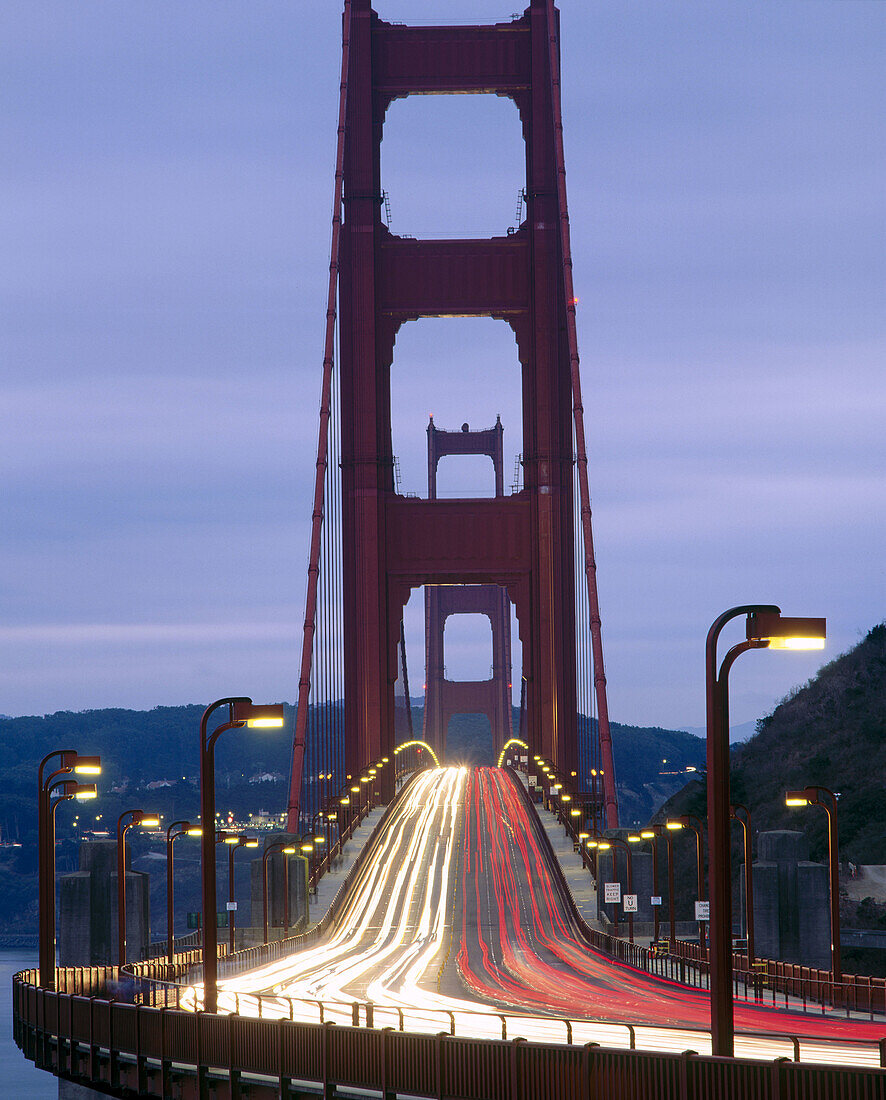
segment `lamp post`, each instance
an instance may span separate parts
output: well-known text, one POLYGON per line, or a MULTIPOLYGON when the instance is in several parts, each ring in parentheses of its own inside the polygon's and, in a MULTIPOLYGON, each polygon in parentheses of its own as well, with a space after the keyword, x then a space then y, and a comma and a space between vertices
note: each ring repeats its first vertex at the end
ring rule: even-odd
MULTIPOLYGON (((704 826, 701 820, 693 814, 680 815, 676 820, 667 822, 667 828, 675 831, 685 828, 690 828, 694 831, 696 840, 697 884, 697 901, 705 901, 704 870, 704 859, 703 836, 704 826)), ((702 950, 706 950, 705 922, 699 919, 699 945, 702 950)))
POLYGON ((49 815, 48 832, 51 847, 50 854, 50 870, 51 878, 49 911, 47 915, 47 937, 53 977, 56 951, 55 874, 55 813, 61 802, 73 799, 82 802, 97 798, 96 784, 82 784, 72 780, 58 782, 49 789, 50 797, 53 790, 57 790, 60 794, 54 799, 50 799, 48 811, 49 815))
POLYGON ((229 938, 229 950, 232 955, 235 948, 235 919, 236 907, 234 869, 234 853, 239 847, 256 848, 260 845, 257 839, 238 834, 227 834, 222 836, 222 842, 228 846, 229 863, 228 868, 228 916, 229 938))
MULTIPOLYGON (((626 864, 627 870, 626 875, 627 893, 633 894, 632 850, 629 843, 620 837, 609 836, 598 841, 598 849, 606 850, 606 846, 616 846, 612 848, 613 876, 617 881, 618 875, 616 857, 616 852, 619 847, 626 852, 626 864)), ((634 917, 633 912, 627 912, 629 931, 629 942, 634 944, 634 917)), ((617 933, 617 920, 616 922, 616 935, 617 933)))
POLYGON ((337 812, 338 822, 338 837, 337 844, 339 852, 342 852, 345 839, 350 836, 351 802, 349 788, 346 784, 339 795, 338 800, 339 807, 337 812))
POLYGON ((118 932, 118 966, 123 966, 126 961, 126 900, 125 879, 126 875, 125 864, 126 832, 132 827, 138 825, 144 828, 156 828, 160 824, 158 816, 147 814, 141 810, 126 810, 118 818, 116 830, 117 853, 117 910, 118 932))
POLYGON ((262 857, 262 886, 263 908, 263 941, 266 945, 268 941, 268 894, 267 865, 269 856, 278 851, 284 855, 283 866, 283 877, 284 883, 283 898, 284 940, 287 936, 289 921, 289 895, 288 856, 296 853, 295 847, 285 842, 276 842, 265 848, 262 857))
POLYGON ((819 805, 826 811, 828 818, 828 843, 829 857, 832 982, 836 984, 842 981, 840 945, 839 890, 839 863, 837 809, 837 798, 833 791, 821 786, 813 785, 801 791, 786 791, 785 801, 787 806, 819 805))
POLYGON ((50 792, 65 781, 62 777, 72 775, 99 775, 102 769, 99 756, 82 756, 74 750, 56 750, 44 756, 38 767, 37 793, 38 841, 38 954, 39 979, 42 987, 52 989, 55 985, 55 850, 54 817, 50 810, 50 792), (47 774, 47 766, 54 757, 58 757, 57 767, 47 774))
POLYGON ((311 826, 311 835, 313 844, 318 848, 318 864, 322 855, 319 854, 319 848, 328 853, 328 824, 324 810, 320 810, 313 816, 311 826), (316 824, 319 817, 320 825, 316 824))
MULTIPOLYGON (((658 838, 663 837, 666 843, 667 873, 668 877, 669 922, 670 951, 674 951, 676 942, 675 915, 674 880, 672 833, 670 829, 659 824, 655 824, 640 833, 641 837, 648 838, 649 833, 654 836, 653 849, 657 847, 658 838)), ((654 869, 656 866, 656 862, 654 857, 654 869)))
POLYGON ((579 834, 578 830, 581 829, 584 823, 583 818, 583 810, 577 806, 573 806, 568 812, 570 827, 570 831, 575 845, 579 845, 579 834))
POLYGON ((202 836, 202 829, 198 827, 193 827, 189 821, 181 820, 172 823, 166 830, 166 851, 167 949, 167 962, 170 967, 174 965, 174 885, 173 862, 173 842, 183 836, 202 836))
POLYGON ((752 864, 752 835, 750 810, 742 804, 732 804, 730 808, 730 817, 742 826, 743 834, 743 845, 745 860, 745 923, 747 943, 748 965, 749 971, 753 969, 755 958, 754 919, 753 881, 752 864))
POLYGON ((591 772, 592 800, 592 828, 595 833, 599 826, 598 818, 597 781, 598 770, 592 767, 591 772))
POLYGON ((732 1057, 734 1053, 732 950, 731 863, 729 825, 730 788, 729 776, 728 674, 736 658, 746 650, 757 648, 810 649, 824 648, 825 619, 783 618, 776 605, 743 605, 725 611, 711 624, 706 641, 707 792, 710 914, 709 930, 712 1052, 714 1056, 732 1057), (746 615, 746 639, 728 650, 718 670, 717 650, 720 633, 729 620, 746 615))
POLYGON ((316 850, 316 846, 310 838, 301 838, 303 842, 300 843, 299 850, 306 862, 309 881, 309 885, 316 866, 314 854, 316 850))
POLYGON ((201 719, 199 740, 200 758, 201 817, 204 826, 201 841, 201 866, 202 888, 204 1011, 215 1013, 217 1009, 217 933, 215 845, 214 837, 215 803, 214 748, 218 737, 224 732, 233 728, 281 728, 284 721, 283 706, 255 706, 248 697, 230 697, 215 701, 206 709, 201 719), (217 709, 228 708, 228 719, 209 733, 208 728, 209 719, 217 709))
MULTIPOLYGON (((657 838, 661 833, 661 826, 643 829, 639 835, 641 840, 651 840, 653 862, 653 885, 654 895, 660 899, 658 851, 657 838)), ((658 941, 660 933, 660 901, 659 905, 653 906, 653 919, 654 923, 653 940, 658 941)))

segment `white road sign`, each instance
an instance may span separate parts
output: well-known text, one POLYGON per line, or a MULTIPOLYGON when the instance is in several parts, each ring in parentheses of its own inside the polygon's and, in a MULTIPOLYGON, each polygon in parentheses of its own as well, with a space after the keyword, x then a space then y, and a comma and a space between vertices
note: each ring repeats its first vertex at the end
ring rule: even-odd
POLYGON ((710 918, 710 902, 706 900, 695 902, 695 921, 708 921, 710 918))
POLYGON ((635 894, 625 894, 623 897, 623 909, 625 913, 636 913, 638 910, 638 896, 635 894))
POLYGON ((604 904, 617 903, 621 902, 621 884, 618 882, 606 882, 604 885, 604 904))
POLYGON ((662 900, 661 896, 651 896, 650 901, 651 906, 662 906, 662 900))

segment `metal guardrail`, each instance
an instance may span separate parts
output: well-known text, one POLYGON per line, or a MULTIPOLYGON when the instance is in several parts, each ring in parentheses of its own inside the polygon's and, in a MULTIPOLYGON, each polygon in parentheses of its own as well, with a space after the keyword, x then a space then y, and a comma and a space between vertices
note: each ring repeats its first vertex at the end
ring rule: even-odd
MULTIPOLYGON (((851 974, 844 974, 841 983, 833 983, 830 971, 769 959, 755 959, 756 963, 765 965, 764 971, 750 969, 747 954, 733 953, 733 974, 736 982, 759 995, 766 989, 816 1005, 835 1005, 853 1011, 880 1015, 886 1013, 886 978, 851 974)), ((672 954, 707 973, 707 950, 694 943, 678 940, 672 948, 672 954)))
MULTIPOLYGON (((146 1096, 238 1097, 248 1083, 249 1097, 291 1097, 291 1080, 305 1081, 329 1094, 338 1086, 380 1090, 386 1100, 403 1093, 474 1100, 532 1100, 549 1095, 564 1100, 603 1096, 617 1100, 696 1100, 715 1094, 762 1099, 839 1096, 886 1100, 886 1069, 801 1064, 801 1044, 821 1042, 771 1034, 752 1036, 789 1049, 794 1061, 766 1062, 636 1050, 637 1032, 669 1032, 688 1042, 707 1039, 706 1031, 622 1025, 629 1050, 577 1045, 574 1037, 594 1021, 548 1020, 550 1025, 563 1027, 563 1043, 529 1043, 512 1033, 538 1022, 538 1018, 493 1012, 459 1013, 439 1010, 440 1031, 431 1020, 409 1019, 434 1014, 365 1003, 310 1002, 248 994, 228 995, 232 1008, 257 1014, 219 1016, 179 1009, 183 988, 201 979, 201 952, 182 951, 172 967, 158 959, 125 966, 59 969, 56 992, 39 988, 35 970, 16 975, 13 986, 15 1040, 29 1059, 54 1073, 119 1095, 130 1089, 146 1096), (476 1038, 491 1026, 500 1029, 501 1038, 476 1038), (293 1018, 314 1011, 316 1023, 293 1018), (457 1024, 472 1034, 455 1035, 457 1024)), ((311 932, 220 959, 220 969, 229 974, 262 965, 318 939, 332 924, 351 885, 380 835, 380 821, 345 879, 326 915, 311 932)), ((842 1039, 842 1047, 866 1047, 886 1066, 886 1038, 878 1045, 842 1039)), ((591 942, 609 937, 584 926, 591 942)), ((614 940, 623 948, 642 953, 645 949, 614 940)))
POLYGON ((376 824, 341 883, 327 911, 319 921, 307 931, 287 938, 240 950, 219 961, 218 974, 219 979, 259 967, 275 961, 316 941, 332 927, 345 898, 359 875, 366 860, 379 841, 388 814, 404 795, 417 773, 413 773, 404 782, 387 808, 385 813, 376 824))
MULTIPOLYGON (((183 936, 173 938, 174 950, 176 954, 189 949, 199 947, 202 941, 202 932, 198 929, 183 936)), ((152 942, 148 947, 148 958, 157 958, 168 955, 167 939, 152 942)))
MULTIPOLYGON (((844 1097, 886 1100, 886 1069, 804 1064, 779 1058, 770 1062, 700 1056, 691 1051, 675 1054, 605 1048, 593 1043, 577 1046, 530 1043, 518 1036, 509 1041, 336 1025, 183 1012, 175 1009, 116 1002, 93 994, 68 992, 71 985, 91 990, 119 979, 116 968, 90 968, 75 978, 60 971, 58 992, 36 987, 36 971, 19 973, 13 980, 14 1041, 39 1068, 115 1095, 238 1098, 247 1090, 251 1098, 292 1097, 294 1080, 331 1096, 336 1088, 361 1088, 390 1100, 402 1094, 471 1100, 581 1100, 605 1096, 609 1100, 699 1100, 717 1095, 762 1100, 844 1097)), ((881 1061, 886 1059, 886 1043, 881 1044, 881 1061)))
MULTIPOLYGON (((886 1016, 886 978, 844 974, 842 983, 833 983, 829 971, 801 966, 776 960, 756 960, 767 964, 765 972, 749 968, 747 955, 735 953, 733 957, 734 997, 755 1005, 765 1005, 819 1015, 835 1007, 849 1015, 886 1016)), ((708 951, 696 944, 678 939, 665 955, 588 926, 581 915, 546 831, 541 829, 540 840, 549 857, 550 866, 581 934, 589 946, 622 963, 654 976, 703 990, 709 989, 708 951)), ((516 790, 528 805, 534 803, 522 783, 512 776, 516 790)), ((569 834, 568 823, 561 822, 569 834)))

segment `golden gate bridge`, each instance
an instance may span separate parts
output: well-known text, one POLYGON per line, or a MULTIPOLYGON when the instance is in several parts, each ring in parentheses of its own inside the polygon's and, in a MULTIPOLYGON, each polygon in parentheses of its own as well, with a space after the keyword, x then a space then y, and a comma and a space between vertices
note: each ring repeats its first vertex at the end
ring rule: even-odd
MULTIPOLYGON (((533 0, 523 14, 490 26, 408 26, 383 22, 365 0, 345 0, 339 116, 316 472, 288 812, 291 835, 322 829, 337 849, 371 805, 388 807, 321 922, 303 935, 218 957, 207 930, 203 949, 125 967, 18 975, 14 991, 17 1041, 28 1056, 55 1073, 114 1094, 209 1097, 343 1095, 494 1097, 886 1096, 886 990, 818 979, 815 992, 800 974, 762 990, 734 964, 736 1058, 711 1038, 710 966, 705 948, 672 942, 670 959, 592 928, 582 919, 520 767, 532 773, 576 848, 590 830, 607 847, 619 824, 596 577, 563 151, 557 13, 552 0, 533 0), (385 114, 392 100, 411 94, 491 93, 511 99, 521 121, 527 156, 520 224, 502 238, 426 240, 395 236, 386 223, 380 152, 385 114), (398 493, 391 430, 391 373, 400 326, 419 317, 489 316, 511 327, 519 360, 523 411, 520 484, 505 494, 500 424, 474 431, 428 425, 428 497, 398 493), (494 645, 492 676, 464 682, 446 679, 442 645, 446 617, 471 612, 489 617, 494 645), (452 714, 487 713, 498 762, 518 767, 445 767, 447 725, 452 714), (403 616, 410 592, 425 589, 427 679, 422 731, 413 727, 403 616), (435 467, 442 454, 486 454, 493 460, 494 491, 484 498, 438 498, 435 467), (517 729, 510 648, 511 614, 518 624, 522 655, 517 729), (125 974, 133 983, 127 1004, 109 997, 125 974)), ((260 712, 247 700, 229 700, 231 727, 260 712)), ((214 909, 214 876, 203 911, 214 909)))

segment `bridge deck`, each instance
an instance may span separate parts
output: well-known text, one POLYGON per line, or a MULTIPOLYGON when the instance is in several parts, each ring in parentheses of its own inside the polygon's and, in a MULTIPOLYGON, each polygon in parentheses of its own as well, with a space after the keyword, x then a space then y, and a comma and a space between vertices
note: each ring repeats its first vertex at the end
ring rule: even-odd
MULTIPOLYGON (((502 769, 441 768, 421 773, 392 806, 331 931, 317 946, 221 983, 219 1009, 257 1015, 260 997, 263 1016, 289 1015, 290 1000, 314 1018, 322 1001, 324 1019, 353 1022, 353 1002, 372 1003, 373 1024, 436 1032, 444 1028, 475 1037, 501 1037, 503 1030, 543 1042, 590 1041, 626 1046, 631 1039, 643 1049, 710 1051, 708 993, 619 966, 589 947, 582 922, 565 895, 543 834, 557 831, 542 822, 509 773, 502 769)), ((738 1054, 770 1058, 794 1053, 788 1036, 804 1036, 805 1056, 810 1059, 878 1065, 876 1043, 886 1032, 886 1023, 828 1015, 814 1016, 742 1003, 736 1005, 736 1027, 747 1034, 737 1040, 738 1054), (863 1049, 851 1045, 860 1039, 871 1043, 863 1049)))

